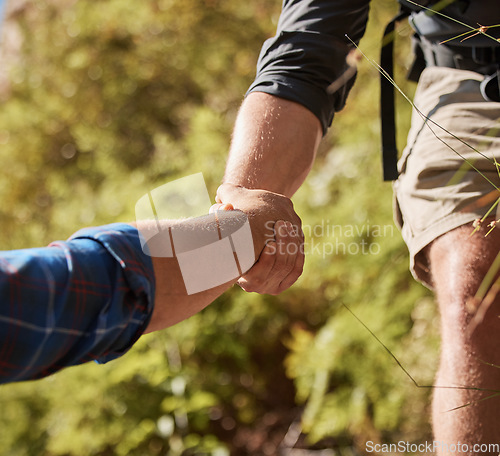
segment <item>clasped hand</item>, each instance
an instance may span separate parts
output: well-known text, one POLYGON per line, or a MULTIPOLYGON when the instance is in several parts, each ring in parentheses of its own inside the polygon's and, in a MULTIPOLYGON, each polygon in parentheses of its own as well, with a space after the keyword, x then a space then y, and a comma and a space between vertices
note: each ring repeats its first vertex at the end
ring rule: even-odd
POLYGON ((234 209, 243 211, 249 218, 253 238, 256 261, 253 267, 238 280, 238 285, 246 291, 276 295, 289 288, 302 274, 304 263, 304 237, 301 227, 301 221, 295 212, 291 200, 285 196, 270 191, 255 189, 249 189, 236 185, 225 183, 218 188, 216 199, 219 208, 226 204, 230 204, 234 209))

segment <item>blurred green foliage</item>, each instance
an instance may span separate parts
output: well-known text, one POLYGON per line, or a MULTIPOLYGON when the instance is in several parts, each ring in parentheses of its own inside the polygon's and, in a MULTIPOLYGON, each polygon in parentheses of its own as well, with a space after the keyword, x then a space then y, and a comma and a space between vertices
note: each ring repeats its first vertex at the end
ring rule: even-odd
MULTIPOLYGON (((378 139, 378 71, 364 60, 349 102, 323 143, 314 170, 293 201, 308 233, 305 273, 293 288, 277 297, 246 294, 235 287, 200 314, 164 332, 144 337, 126 356, 102 367, 92 364, 71 368, 44 380, 0 387, 0 453, 8 456, 167 455, 276 455, 288 446, 316 449, 336 447, 340 454, 362 454, 365 441, 428 440, 428 391, 416 388, 377 341, 343 306, 348 306, 394 353, 422 385, 432 383, 437 354, 436 315, 430 294, 413 281, 407 269, 407 252, 392 221, 390 185, 382 183, 378 139), (303 432, 296 442, 287 431, 300 425, 303 432)), ((280 7, 280 1, 192 0, 81 0, 56 7, 43 0, 32 0, 16 19, 24 35, 22 54, 11 75, 11 92, 0 110, 0 152, 3 174, 0 184, 1 249, 37 246, 68 236, 81 226, 132 220, 135 202, 145 191, 173 179, 202 171, 212 194, 222 178, 232 125, 243 95, 252 79, 261 42, 274 33, 280 7)), ((370 58, 377 58, 382 28, 397 7, 392 0, 373 2, 370 25, 361 47, 370 58)), ((411 108, 399 99, 401 143, 411 108)), ((400 67, 407 65, 408 48, 403 35, 398 46, 400 67)), ((400 35, 410 34, 403 25, 400 35)))

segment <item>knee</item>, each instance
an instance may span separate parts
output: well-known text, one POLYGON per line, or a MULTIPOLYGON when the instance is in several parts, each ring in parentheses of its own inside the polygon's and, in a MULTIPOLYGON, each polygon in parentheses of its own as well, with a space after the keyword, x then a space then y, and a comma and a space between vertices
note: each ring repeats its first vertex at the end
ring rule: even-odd
POLYGON ((441 316, 442 345, 451 353, 461 352, 494 364, 500 364, 500 353, 496 348, 500 334, 500 291, 494 284, 499 271, 495 271, 488 285, 485 280, 500 249, 500 238, 497 234, 494 238, 470 237, 470 230, 457 229, 434 241, 427 252, 441 316), (478 290, 487 289, 478 295, 478 290))

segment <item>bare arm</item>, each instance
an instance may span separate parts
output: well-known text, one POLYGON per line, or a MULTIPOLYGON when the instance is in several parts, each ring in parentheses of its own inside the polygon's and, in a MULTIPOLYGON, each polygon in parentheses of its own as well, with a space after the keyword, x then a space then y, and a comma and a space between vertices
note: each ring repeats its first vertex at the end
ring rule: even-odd
MULTIPOLYGON (((156 285, 154 301, 155 305, 151 320, 146 333, 166 328, 186 319, 203 309, 236 282, 238 273, 230 280, 219 272, 226 269, 229 264, 235 265, 237 257, 231 250, 218 257, 218 253, 223 246, 221 243, 222 233, 232 234, 249 220, 242 212, 228 210, 205 216, 183 220, 142 220, 132 224, 139 229, 143 243, 143 251, 152 257, 156 285), (182 252, 187 252, 190 256, 181 262, 182 252), (218 269, 213 269, 216 263, 218 269)), ((255 257, 254 248, 262 248, 265 241, 249 234, 244 246, 246 253, 255 257)))
POLYGON ((272 219, 274 214, 267 212, 268 207, 281 207, 289 200, 282 196, 256 190, 251 190, 252 197, 242 202, 248 214, 232 210, 220 211, 215 215, 177 221, 160 220, 161 230, 157 231, 157 221, 143 221, 132 224, 138 227, 147 242, 145 247, 152 257, 156 286, 154 311, 146 333, 166 328, 186 319, 203 309, 235 283, 241 274, 247 272, 261 252, 270 256, 274 255, 276 243, 272 242, 264 248, 266 242, 277 232, 276 242, 284 242, 290 236, 283 221, 275 221, 264 226, 265 222, 272 219), (235 253, 225 251, 223 241, 236 247, 235 253), (185 256, 181 267, 180 258, 182 251, 189 252, 189 260, 185 256), (235 274, 229 281, 227 272, 232 264, 235 274), (242 229, 249 221, 250 231, 242 229), (152 237, 148 237, 148 231, 158 233, 152 237), (171 244, 175 247, 165 256, 171 244), (263 197, 269 204, 260 204, 263 197))
POLYGON ((188 318, 202 310, 211 303, 235 283, 237 278, 231 281, 205 291, 190 295, 187 294, 178 262, 176 258, 157 258, 153 257, 153 264, 157 286, 155 296, 155 306, 151 320, 145 334, 155 331, 164 329, 188 318))
MULTIPOLYGON (((257 73, 237 119, 223 186, 218 191, 218 202, 231 202, 237 208, 244 189, 259 188, 291 197, 301 185, 311 169, 322 134, 329 128, 335 113, 342 109, 354 78, 344 81, 332 91, 331 84, 341 79, 350 66, 346 59, 355 42, 359 42, 364 32, 368 16, 370 0, 288 0, 284 2, 275 36, 263 44, 257 65, 257 73)), ((290 286, 301 274, 304 257, 303 252, 295 256, 292 266, 289 252, 286 248, 283 255, 262 256, 254 267, 238 283, 248 291, 276 294, 290 286)), ((292 206, 290 210, 280 213, 275 209, 280 219, 292 222, 297 228, 299 243, 302 238, 301 223, 292 206)))
POLYGON ((303 238, 300 219, 295 212, 290 199, 287 204, 275 205, 272 196, 277 193, 289 198, 296 192, 310 172, 322 134, 321 124, 314 114, 300 104, 260 92, 254 92, 247 97, 242 106, 235 126, 231 148, 224 179, 225 184, 219 188, 217 198, 220 203, 232 203, 235 208, 245 210, 249 200, 254 199, 251 189, 260 189, 270 192, 270 198, 260 198, 259 204, 265 206, 275 219, 283 220, 293 227, 293 236, 278 240, 274 251, 263 251, 256 265, 237 282, 245 291, 272 294, 278 294, 291 286, 302 273, 304 263, 303 238))
POLYGON ((224 182, 242 186, 248 188, 257 188, 267 190, 290 197, 294 194, 303 182, 311 169, 322 134, 320 122, 314 114, 300 104, 264 93, 255 92, 248 95, 241 108, 235 125, 229 158, 227 163, 224 182))

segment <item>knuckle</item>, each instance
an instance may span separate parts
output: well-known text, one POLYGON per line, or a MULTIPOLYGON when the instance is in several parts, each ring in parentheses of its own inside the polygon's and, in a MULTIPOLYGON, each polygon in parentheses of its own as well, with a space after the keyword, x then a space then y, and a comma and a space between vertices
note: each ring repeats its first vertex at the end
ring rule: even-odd
POLYGON ((286 284, 280 284, 279 291, 280 292, 275 294, 278 294, 287 290, 293 283, 288 283, 286 284))
POLYGON ((277 255, 273 269, 279 270, 281 271, 282 270, 286 267, 287 263, 287 256, 284 254, 280 254, 282 255, 277 255))
POLYGON ((303 266, 301 265, 295 265, 292 270, 290 274, 297 278, 302 275, 303 271, 303 266))
POLYGON ((284 272, 288 275, 294 271, 295 267, 294 263, 292 262, 288 262, 284 265, 283 270, 284 272))
POLYGON ((275 269, 273 272, 272 278, 273 282, 277 282, 279 283, 287 278, 291 273, 293 268, 294 267, 287 264, 288 265, 282 265, 284 266, 279 269, 275 269))

